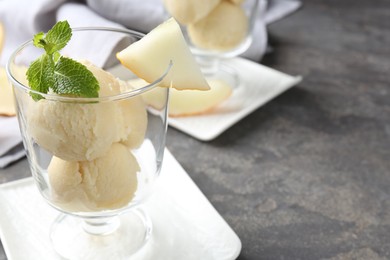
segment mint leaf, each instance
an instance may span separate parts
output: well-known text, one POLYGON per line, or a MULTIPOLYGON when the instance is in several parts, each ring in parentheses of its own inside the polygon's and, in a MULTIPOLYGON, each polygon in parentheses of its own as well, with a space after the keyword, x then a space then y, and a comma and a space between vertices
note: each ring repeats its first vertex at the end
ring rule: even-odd
POLYGON ((41 33, 36 34, 33 39, 33 42, 34 46, 35 46, 39 48, 44 48, 43 42, 42 41, 44 37, 44 33, 43 32, 39 32, 41 33))
MULTIPOLYGON (((27 78, 29 82, 30 86, 36 86, 32 89, 43 93, 47 93, 50 87, 53 85, 54 81, 53 73, 54 67, 54 63, 50 56, 46 54, 42 54, 36 61, 32 62, 27 72, 27 78)), ((32 98, 37 101, 43 96, 35 94, 32 98)))
POLYGON ((67 95, 73 95, 83 97, 98 97, 99 89, 99 83, 91 72, 82 64, 76 61, 69 58, 64 57, 60 57, 59 61, 55 64, 54 73, 54 80, 53 91, 58 94, 67 95))
POLYGON ((61 55, 59 52, 54 52, 53 54, 53 58, 54 62, 56 62, 60 59, 61 55))
POLYGON ((53 28, 48 31, 45 38, 46 43, 45 50, 48 54, 51 54, 64 48, 71 38, 72 34, 72 31, 67 21, 60 21, 53 26, 53 28))
MULTIPOLYGON (((61 95, 88 97, 98 97, 99 87, 99 83, 91 72, 82 64, 69 58, 62 57, 59 51, 64 48, 72 36, 72 31, 67 21, 63 21, 55 24, 46 34, 42 32, 34 35, 33 42, 34 46, 44 49, 46 53, 42 55, 36 60, 32 62, 26 74, 31 89, 44 93, 48 93, 50 89, 54 92, 61 95)), ((42 95, 35 94, 31 94, 32 98, 36 101, 43 98, 42 95)))

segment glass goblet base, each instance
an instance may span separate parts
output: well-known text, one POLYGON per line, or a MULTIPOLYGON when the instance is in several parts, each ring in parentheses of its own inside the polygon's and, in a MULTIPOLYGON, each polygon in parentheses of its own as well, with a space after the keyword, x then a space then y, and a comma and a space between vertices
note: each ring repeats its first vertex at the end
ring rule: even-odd
POLYGON ((218 70, 212 74, 206 75, 206 80, 212 79, 224 81, 227 84, 232 87, 233 91, 236 91, 244 86, 243 83, 241 76, 239 75, 237 70, 234 68, 226 64, 220 64, 218 70))
POLYGON ((205 57, 197 56, 197 61, 203 73, 207 80, 220 80, 231 86, 233 90, 236 90, 243 86, 242 80, 237 70, 229 65, 222 62, 223 58, 213 57, 205 57))
POLYGON ((120 215, 106 218, 85 219, 63 214, 61 214, 54 222, 51 227, 50 234, 52 244, 56 252, 65 259, 92 259, 96 260, 103 259, 127 259, 141 249, 147 242, 151 236, 152 230, 152 223, 145 211, 140 208, 136 208, 120 215))

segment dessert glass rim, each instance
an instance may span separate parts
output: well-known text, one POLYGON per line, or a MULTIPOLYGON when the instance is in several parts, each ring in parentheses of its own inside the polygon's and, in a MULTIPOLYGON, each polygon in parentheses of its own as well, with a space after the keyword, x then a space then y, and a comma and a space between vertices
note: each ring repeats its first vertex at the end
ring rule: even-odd
MULTIPOLYGON (((68 102, 86 103, 95 102, 102 102, 120 100, 134 96, 136 96, 153 89, 159 85, 167 75, 170 71, 173 65, 173 61, 171 59, 168 63, 166 69, 159 78, 150 83, 146 83, 145 86, 114 95, 90 98, 88 97, 76 97, 57 95, 59 94, 44 93, 34 90, 24 84, 17 79, 16 79, 11 71, 12 64, 17 56, 27 47, 33 45, 33 40, 31 39, 18 46, 12 53, 6 64, 6 73, 8 77, 12 82, 12 85, 17 87, 23 91, 40 95, 45 99, 50 100, 68 102)), ((100 31, 108 31, 122 33, 137 37, 139 39, 145 36, 145 34, 134 30, 122 28, 108 27, 94 27, 78 27, 72 28, 72 32, 93 31, 91 30, 100 31)))

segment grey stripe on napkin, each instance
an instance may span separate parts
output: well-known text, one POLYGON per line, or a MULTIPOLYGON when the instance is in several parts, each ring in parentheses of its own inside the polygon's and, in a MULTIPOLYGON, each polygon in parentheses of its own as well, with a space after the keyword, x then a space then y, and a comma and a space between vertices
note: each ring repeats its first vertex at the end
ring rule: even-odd
POLYGON ((0 168, 4 168, 13 162, 18 160, 24 157, 25 155, 25 151, 23 147, 23 143, 20 143, 14 147, 5 154, 4 155, 0 157, 0 168))

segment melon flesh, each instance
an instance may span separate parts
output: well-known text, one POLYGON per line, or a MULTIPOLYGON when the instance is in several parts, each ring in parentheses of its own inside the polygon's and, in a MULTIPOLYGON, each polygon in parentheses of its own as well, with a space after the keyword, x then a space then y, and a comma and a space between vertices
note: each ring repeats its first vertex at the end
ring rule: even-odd
MULTIPOLYGON (((171 89, 169 101, 169 116, 174 117, 190 116, 209 113, 220 104, 227 99, 228 99, 232 92, 231 86, 221 80, 211 79, 213 80, 209 80, 210 89, 209 91, 187 90, 179 91, 175 89, 171 89)), ((142 96, 145 102, 149 105, 159 110, 164 105, 161 101, 165 93, 162 88, 156 88, 151 91, 146 92, 142 96)), ((128 83, 135 88, 144 87, 146 82, 141 79, 136 79, 128 81, 128 83)))
POLYGON ((205 90, 209 90, 209 86, 193 56, 185 40, 179 25, 173 18, 171 18, 158 26, 138 41, 130 45, 125 49, 117 53, 118 60, 126 67, 139 77, 150 83, 160 78, 166 71, 171 60, 173 64, 171 69, 160 85, 164 87, 173 87, 179 90, 190 89, 205 90))
MULTIPOLYGON (((7 78, 6 71, 4 67, 0 67, 0 116, 15 116, 16 114, 15 105, 14 101, 12 85, 10 83, 7 78)), ((28 84, 26 76, 27 67, 23 66, 18 66, 14 65, 16 66, 12 66, 12 73, 16 80, 23 84, 27 86, 28 84)))
POLYGON ((4 68, 0 66, 0 116, 15 116, 16 114, 12 87, 8 82, 6 72, 4 68))

